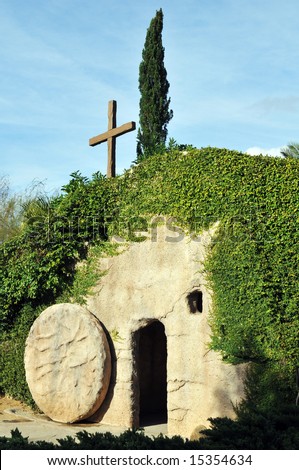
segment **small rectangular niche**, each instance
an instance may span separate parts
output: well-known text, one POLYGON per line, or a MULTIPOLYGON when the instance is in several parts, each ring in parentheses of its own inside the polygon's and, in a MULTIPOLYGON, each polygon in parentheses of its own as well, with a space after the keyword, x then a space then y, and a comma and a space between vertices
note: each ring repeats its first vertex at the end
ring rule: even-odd
POLYGON ((201 290, 198 289, 191 292, 187 295, 187 301, 189 308, 189 312, 192 314, 199 314, 203 312, 203 294, 201 290))

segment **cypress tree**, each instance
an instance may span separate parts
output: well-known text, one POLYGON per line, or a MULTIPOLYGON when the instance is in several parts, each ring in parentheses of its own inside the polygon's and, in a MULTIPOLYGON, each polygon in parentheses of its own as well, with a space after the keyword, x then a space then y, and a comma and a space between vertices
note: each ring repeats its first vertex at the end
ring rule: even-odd
POLYGON ((140 126, 137 136, 137 162, 140 161, 164 146, 167 138, 167 125, 173 116, 173 111, 169 109, 171 99, 167 97, 169 88, 169 83, 167 79, 167 72, 164 66, 164 48, 162 44, 163 16, 162 8, 160 9, 152 20, 147 31, 144 47, 142 54, 142 61, 139 68, 139 90, 141 95, 140 102, 139 122, 140 126))

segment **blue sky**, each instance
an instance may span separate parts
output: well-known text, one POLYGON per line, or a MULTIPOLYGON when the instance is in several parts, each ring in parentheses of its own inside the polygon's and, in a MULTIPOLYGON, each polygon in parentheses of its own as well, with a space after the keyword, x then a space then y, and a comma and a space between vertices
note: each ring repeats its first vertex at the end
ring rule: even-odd
MULTIPOLYGON (((70 173, 77 170, 89 177, 96 171, 106 172, 107 144, 89 148, 88 139, 107 130, 107 102, 113 98, 118 104, 118 125, 133 120, 138 124, 139 104, 138 71, 147 28, 156 11, 161 7, 164 14, 163 44, 165 48, 165 64, 170 84, 169 94, 174 116, 168 127, 169 137, 173 137, 177 142, 197 146, 214 146, 258 153, 263 150, 276 155, 281 147, 292 141, 299 141, 299 0, 134 0, 25 0, 0 0, 1 13, 0 18, 1 43, 0 52, 0 175, 8 175, 13 190, 22 191, 34 181, 43 181, 45 190, 50 193, 68 182, 70 173)), ((117 138, 117 172, 121 173, 136 157, 136 131, 117 138)))

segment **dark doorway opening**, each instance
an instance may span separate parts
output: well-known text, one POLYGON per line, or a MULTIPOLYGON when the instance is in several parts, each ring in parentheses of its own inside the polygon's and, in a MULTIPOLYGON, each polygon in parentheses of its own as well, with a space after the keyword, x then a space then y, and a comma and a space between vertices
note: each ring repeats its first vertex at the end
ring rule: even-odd
POLYGON ((156 424, 167 423, 167 343, 164 326, 158 321, 154 321, 147 326, 139 330, 138 365, 139 397, 139 426, 146 426, 156 424))

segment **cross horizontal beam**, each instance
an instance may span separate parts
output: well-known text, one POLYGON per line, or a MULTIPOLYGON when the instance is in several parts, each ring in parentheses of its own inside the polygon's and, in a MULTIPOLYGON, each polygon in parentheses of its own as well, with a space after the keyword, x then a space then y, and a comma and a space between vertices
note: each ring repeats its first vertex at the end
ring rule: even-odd
POLYGON ((95 146, 101 143, 105 142, 110 138, 117 137, 123 135, 128 132, 132 131, 136 129, 136 123, 132 121, 115 128, 110 129, 104 133, 98 135, 94 137, 89 139, 89 145, 91 146, 95 146))

